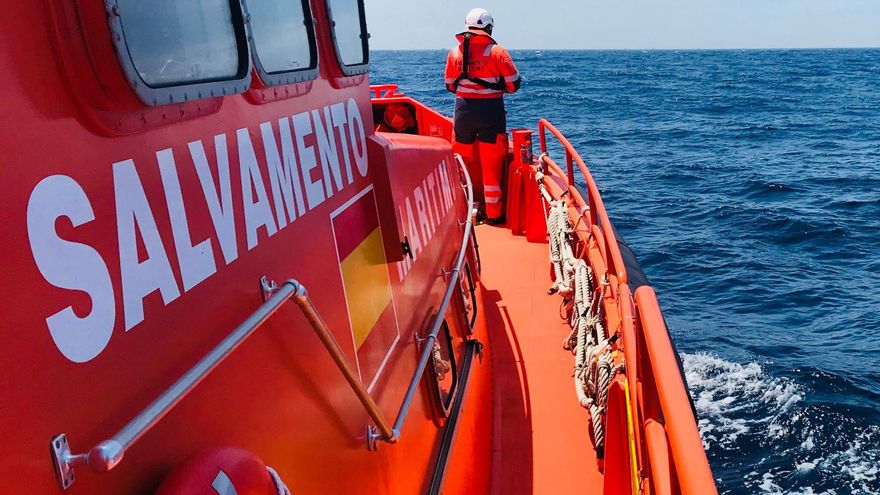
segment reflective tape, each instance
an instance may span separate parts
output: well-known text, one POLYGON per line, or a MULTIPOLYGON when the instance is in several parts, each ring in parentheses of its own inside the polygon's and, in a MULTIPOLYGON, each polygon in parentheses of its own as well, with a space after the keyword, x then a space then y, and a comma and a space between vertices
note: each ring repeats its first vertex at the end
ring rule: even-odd
POLYGON ((485 185, 484 187, 484 191, 489 192, 499 192, 499 194, 502 190, 499 186, 489 185, 485 185))
POLYGON ((498 94, 500 95, 504 93, 501 91, 490 89, 474 89, 460 85, 459 86, 457 92, 459 94, 480 94, 484 95, 493 94, 498 94))

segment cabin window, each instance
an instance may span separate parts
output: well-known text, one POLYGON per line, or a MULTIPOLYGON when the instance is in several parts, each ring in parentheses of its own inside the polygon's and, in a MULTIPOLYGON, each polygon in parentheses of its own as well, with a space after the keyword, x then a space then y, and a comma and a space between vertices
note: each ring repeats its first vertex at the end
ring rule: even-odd
POLYGON ((229 0, 194 0, 183 2, 176 0, 117 0, 118 10, 128 49, 132 62, 141 78, 148 85, 157 87, 230 78, 237 74, 239 66, 238 51, 229 0))
POLYGON ((366 72, 368 60, 368 37, 362 0, 328 0, 328 6, 336 52, 344 73, 350 75, 366 72))
POLYGON ((317 53, 311 14, 307 0, 255 0, 248 3, 255 65, 264 83, 272 85, 290 83, 314 78, 317 65, 317 53))
POLYGON ((137 96, 147 105, 158 105, 243 92, 250 82, 250 66, 242 12, 238 0, 105 0, 108 10, 113 14, 108 16, 113 42, 124 72, 137 96))
POLYGON ((453 400, 458 378, 453 339, 447 322, 444 320, 438 333, 437 338, 433 343, 433 351, 429 366, 435 381, 439 401, 444 417, 448 415, 453 400))

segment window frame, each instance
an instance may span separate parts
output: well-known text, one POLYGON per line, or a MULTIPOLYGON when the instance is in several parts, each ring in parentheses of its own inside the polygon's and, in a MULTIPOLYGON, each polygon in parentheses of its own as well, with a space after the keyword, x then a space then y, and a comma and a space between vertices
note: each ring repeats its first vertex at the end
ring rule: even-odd
POLYGON ((225 78, 194 82, 187 82, 158 86, 151 86, 143 80, 135 65, 126 40, 123 22, 117 0, 104 0, 112 43, 125 78, 131 89, 141 102, 150 107, 243 93, 250 87, 251 77, 251 60, 243 6, 239 0, 228 0, 237 50, 238 68, 235 75, 225 78))
POLYGON ((344 63, 342 59, 337 40, 332 8, 329 0, 325 2, 326 13, 329 23, 329 29, 336 59, 339 66, 342 72, 345 76, 353 76, 367 73, 369 71, 370 59, 369 41, 370 35, 367 28, 364 0, 357 0, 359 11, 361 34, 360 32, 362 48, 364 52, 364 60, 362 63, 349 65, 344 63))
POLYGON ((248 2, 252 0, 243 0, 242 5, 247 21, 247 31, 248 45, 250 49, 252 64, 261 82, 266 86, 280 86, 314 80, 318 78, 320 60, 315 27, 315 20, 309 0, 300 0, 304 9, 305 14, 304 18, 311 56, 310 66, 306 68, 272 73, 265 70, 259 57, 259 53, 256 47, 248 2))

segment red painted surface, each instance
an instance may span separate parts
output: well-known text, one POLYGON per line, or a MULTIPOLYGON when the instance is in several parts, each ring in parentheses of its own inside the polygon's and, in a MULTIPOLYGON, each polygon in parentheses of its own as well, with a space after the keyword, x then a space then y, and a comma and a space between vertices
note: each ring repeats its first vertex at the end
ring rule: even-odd
POLYGON ((493 392, 494 400, 492 494, 580 494, 600 488, 602 479, 589 438, 589 419, 577 401, 571 376, 572 358, 560 345, 571 330, 559 316, 559 299, 546 293, 550 283, 547 273, 548 256, 546 244, 529 243, 525 238, 513 236, 507 229, 482 225, 478 230, 484 267, 483 272, 484 295, 495 374, 493 392))
MULTIPOLYGON (((399 334, 380 361, 371 350, 369 391, 387 418, 394 418, 420 353, 416 337, 425 333, 436 315, 469 211, 451 149, 451 120, 386 86, 370 89, 366 75, 345 76, 336 61, 324 0, 313 0, 320 66, 316 80, 269 88, 255 75, 246 93, 154 107, 143 106, 126 82, 110 43, 103 3, 47 0, 45 10, 20 2, 6 2, 1 24, 0 141, 4 277, 0 356, 0 493, 58 494, 48 447, 52 436, 65 432, 75 453, 83 452, 115 433, 262 304, 259 277, 302 282, 351 363, 357 364, 332 218, 363 193, 374 198, 394 304, 379 318, 399 334), (375 133, 373 114, 391 102, 412 108, 418 134, 375 133), (279 171, 288 164, 298 174, 288 187, 279 171)), ((291 304, 279 311, 127 451, 121 463, 106 475, 79 468, 71 494, 153 494, 166 477, 199 453, 225 445, 244 449, 277 470, 294 493, 420 493, 430 484, 446 420, 439 411, 429 372, 421 383, 399 443, 370 453, 364 446, 367 415, 297 307, 291 304)), ((486 343, 483 359, 475 361, 444 484, 445 493, 580 493, 599 490, 603 482, 589 437, 588 416, 577 404, 571 382, 571 357, 559 348, 568 331, 559 314, 559 299, 548 296, 546 227, 533 164, 520 159, 510 183, 516 234, 502 228, 479 227, 483 277, 473 248, 467 259, 478 288, 476 327, 465 328, 465 306, 457 292, 446 314, 458 361, 469 337, 486 343)), ((598 274, 610 273, 611 289, 603 302, 612 330, 623 332, 620 360, 626 358, 636 429, 634 440, 639 466, 660 466, 658 433, 668 435, 673 493, 710 493, 711 478, 693 421, 679 421, 686 405, 680 378, 669 372, 669 337, 648 294, 633 299, 625 285, 626 275, 595 184, 589 174, 586 202, 570 181, 573 163, 587 170, 572 148, 566 161, 567 173, 554 166, 544 180, 554 197, 568 191, 591 220, 578 226, 581 251, 598 274), (646 439, 642 430, 646 419, 665 428, 646 439), (699 465, 694 475, 683 473, 685 458, 699 465)), ((366 223, 344 218, 338 226, 358 233, 366 223)))
MULTIPOLYGON (((341 77, 336 67, 323 0, 311 2, 317 21, 321 66, 319 79, 271 98, 240 95, 156 108, 139 107, 125 84, 95 85, 80 41, 70 38, 72 7, 68 2, 49 2, 51 11, 6 1, 0 52, 5 76, 0 82, 0 147, 2 151, 4 239, 0 251, 6 269, 0 291, 3 301, 0 389, 0 493, 58 494, 48 448, 51 437, 65 432, 75 453, 83 452, 116 432, 261 304, 259 277, 300 279, 353 364, 354 356, 329 215, 357 194, 392 174, 385 195, 377 195, 401 337, 370 392, 387 417, 394 418, 418 356, 413 334, 426 331, 445 287, 439 268, 452 263, 467 210, 448 140, 418 137, 405 141, 373 136, 370 97, 366 76, 341 77), (37 266, 27 212, 39 182, 61 175, 71 191, 82 190, 75 198, 53 203, 50 193, 32 208, 57 217, 42 221, 51 237, 87 247, 105 271, 110 299, 94 300, 73 282, 69 288, 55 286, 37 266), (140 216, 135 231, 135 264, 164 255, 171 274, 166 294, 154 289, 143 299, 143 320, 125 308, 117 219, 118 206, 140 191, 127 189, 118 198, 114 169, 141 186, 155 230, 140 216), (309 171, 309 181, 331 181, 333 195, 310 209, 275 201, 265 144, 273 142, 280 160, 284 135, 279 118, 290 127, 295 148, 313 147, 317 166, 309 171), (73 360, 62 352, 49 331, 47 318, 68 307, 81 319, 101 305, 113 314, 107 341, 73 360), (431 203, 421 252, 402 281, 393 258, 400 259, 399 211, 392 199, 410 196, 424 183, 423 201, 431 203), (208 240, 214 272, 188 288, 176 246, 168 197, 176 175, 192 246, 208 240), (203 152, 217 196, 223 189, 217 149, 228 156, 231 221, 235 238, 226 254, 214 224, 190 143, 203 152), (357 128, 345 145, 321 109, 339 103, 361 115, 367 146, 362 146, 357 128), (342 187, 325 171, 314 131, 319 124, 333 133, 342 169, 342 187), (263 187, 273 224, 254 227, 249 244, 243 203, 263 187), (439 185, 424 182, 442 166, 450 182, 452 203, 440 209, 439 185), (313 131, 297 143, 292 115, 308 119, 313 131), (173 159, 173 169, 163 182, 158 152, 173 159), (249 158, 252 145, 255 167, 245 169, 250 185, 242 183, 241 157, 249 158), (386 149, 387 166, 372 160, 373 150, 386 149), (366 176, 357 169, 358 154, 369 155, 366 176), (75 215, 67 211, 75 204, 86 205, 92 214, 75 215), (156 243, 144 242, 146 231, 154 232, 156 243), (346 178, 345 161, 351 162, 352 180, 346 178), (106 102, 116 94, 123 103, 106 102)), ((295 493, 418 492, 429 483, 440 434, 426 377, 398 444, 367 452, 364 435, 370 420, 294 304, 279 311, 128 451, 120 464, 107 474, 95 474, 80 466, 71 494, 152 493, 171 470, 204 449, 228 444, 250 450, 279 472, 295 493)), ((116 63, 107 43, 101 42, 101 68, 116 63)), ((120 82, 119 68, 97 74, 104 80, 120 82)), ((461 346, 464 331, 454 316, 449 322, 461 346)), ((91 2, 101 13, 82 22, 104 22, 103 4, 91 2)), ((444 122, 437 118, 428 127, 442 135, 444 122)), ((57 251, 46 256, 63 262, 69 252, 57 251)), ((473 377, 489 371, 489 363, 477 367, 473 377)), ((85 31, 99 38, 104 34, 88 25, 85 31)))

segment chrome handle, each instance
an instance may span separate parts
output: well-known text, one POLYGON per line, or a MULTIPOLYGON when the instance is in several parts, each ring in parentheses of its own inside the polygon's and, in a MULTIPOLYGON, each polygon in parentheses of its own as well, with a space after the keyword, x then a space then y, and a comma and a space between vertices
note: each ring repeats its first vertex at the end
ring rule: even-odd
POLYGON ((307 298, 306 289, 295 280, 290 280, 275 289, 272 296, 222 341, 179 379, 112 437, 101 442, 85 453, 73 454, 70 448, 67 437, 64 433, 54 436, 51 441, 51 449, 56 476, 62 489, 68 489, 75 481, 75 468, 87 465, 94 472, 101 473, 111 471, 123 458, 126 450, 163 417, 182 399, 209 373, 215 368, 250 335, 292 297, 307 298))
MULTIPOLYGON (((436 340, 444 318, 444 314, 449 304, 460 276, 462 267, 465 259, 470 238, 473 232, 473 222, 468 210, 467 219, 464 223, 464 231, 460 248, 452 271, 443 271, 447 279, 447 288, 436 316, 429 332, 423 339, 424 344, 418 364, 412 377, 392 428, 392 435, 383 434, 372 428, 368 428, 368 445, 372 451, 377 449, 379 440, 392 444, 398 441, 418 387, 432 353, 432 341, 436 340)), ((463 187, 468 195, 466 205, 471 205, 473 201, 473 188, 471 179, 466 166, 460 155, 456 154, 455 158, 458 163, 465 180, 463 187)))

